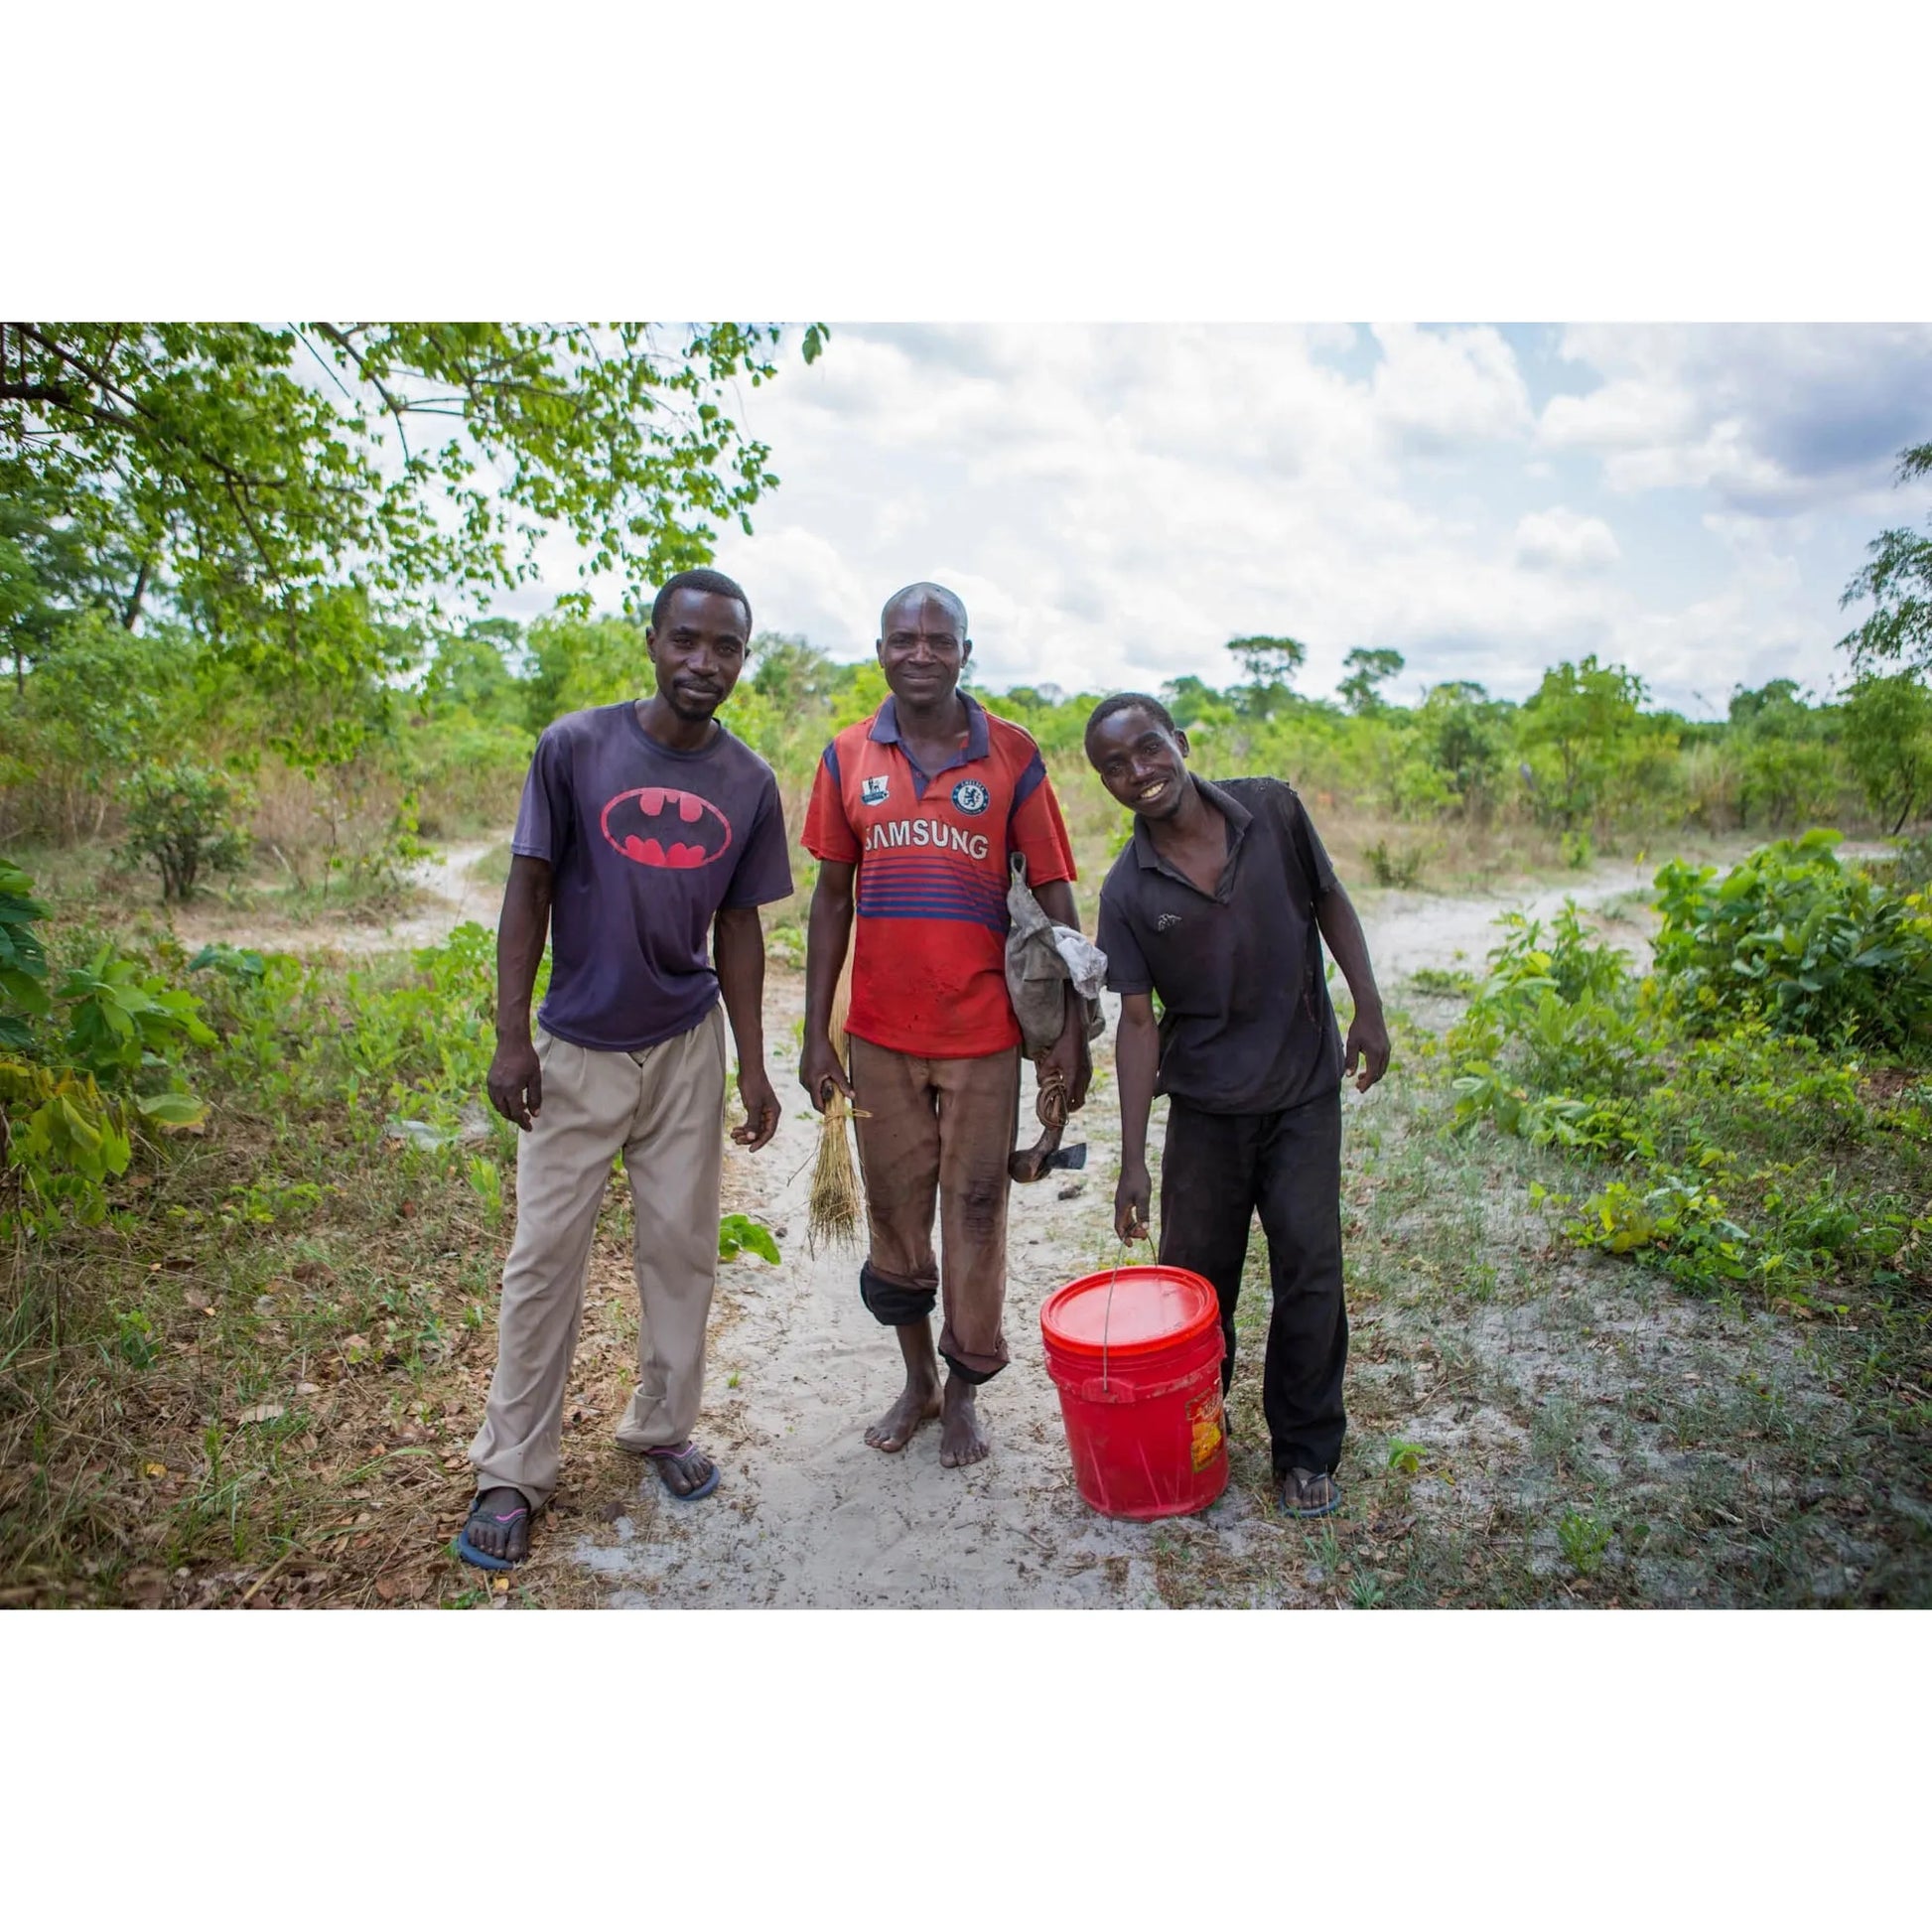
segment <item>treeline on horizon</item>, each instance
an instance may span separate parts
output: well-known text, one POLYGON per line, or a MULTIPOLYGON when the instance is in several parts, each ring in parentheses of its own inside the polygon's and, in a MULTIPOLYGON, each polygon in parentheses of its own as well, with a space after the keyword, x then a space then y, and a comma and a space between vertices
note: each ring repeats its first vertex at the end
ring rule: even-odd
MULTIPOLYGON (((0 843, 55 846, 136 839, 159 817, 190 815, 207 832, 203 874, 254 858, 306 884, 320 871, 381 873, 422 838, 483 833, 507 824, 537 733, 566 712, 647 693, 651 679, 642 626, 625 619, 553 616, 524 626, 494 618, 444 634, 391 637, 384 669, 301 691, 263 691, 238 664, 166 621, 131 629, 100 610, 78 612, 15 672, 0 779, 0 843)), ((1932 696, 1912 672, 1861 676, 1842 697, 1821 702, 1787 678, 1733 691, 1725 720, 1699 721, 1653 705, 1635 673, 1590 657, 1554 664, 1520 704, 1465 680, 1443 681, 1406 706, 1389 696, 1405 665, 1392 649, 1352 650, 1336 699, 1310 698, 1294 688, 1306 649, 1288 636, 1233 639, 1223 685, 1185 674, 1159 688, 1206 775, 1269 771, 1334 806, 1398 826, 1527 824, 1561 838, 1573 856, 1605 839, 1684 827, 1778 834, 1819 822, 1894 834, 1927 809, 1932 786, 1932 696)), ((876 661, 842 662, 798 636, 762 631, 723 719, 776 768, 795 833, 815 760, 832 732, 871 713, 887 693, 876 661)), ((1066 693, 1047 680, 975 694, 1038 740, 1077 823, 1118 817, 1084 766, 1080 737, 1097 692, 1066 693)))
MULTIPOLYGON (((185 897, 212 877, 254 869, 297 891, 370 899, 399 893, 423 838, 494 833, 507 823, 536 734, 557 715, 648 687, 640 615, 672 572, 708 561, 777 483, 768 449, 740 423, 742 394, 829 351, 830 331, 758 323, 3 323, 0 335, 0 850, 91 848, 185 897), (462 619, 536 585, 546 538, 568 545, 580 577, 546 620, 462 619)), ((1839 645, 1857 681, 1826 703, 1781 678, 1732 693, 1725 720, 1697 722, 1658 708, 1629 668, 1587 658, 1550 665, 1521 704, 1454 680, 1397 704, 1398 653, 1357 648, 1333 701, 1296 691, 1307 652, 1292 636, 1233 639, 1222 680, 1181 674, 1164 689, 1204 772, 1286 775, 1359 840, 1418 826, 1407 847, 1585 861, 1591 843, 1685 829, 1775 835, 1813 822, 1893 833, 1932 806, 1932 536, 1902 523, 1873 537, 1842 600, 1864 615, 1839 645)), ((726 717, 777 769, 793 824, 824 739, 885 695, 876 664, 839 662, 799 637, 764 635, 726 717)), ((1091 698, 1036 681, 987 698, 1033 731, 1048 755, 1086 859, 1120 835, 1120 815, 1085 769, 1079 739, 1091 698)), ((1900 487, 1932 478, 1930 442, 1899 453, 1900 487)))

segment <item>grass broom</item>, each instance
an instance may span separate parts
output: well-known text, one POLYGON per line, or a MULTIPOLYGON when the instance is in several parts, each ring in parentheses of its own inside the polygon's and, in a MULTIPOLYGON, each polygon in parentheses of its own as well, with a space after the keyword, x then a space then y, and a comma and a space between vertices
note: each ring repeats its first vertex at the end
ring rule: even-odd
MULTIPOLYGON (((808 1215, 808 1248, 815 1255, 827 1249, 857 1246, 865 1220, 865 1207, 858 1165, 855 1161, 848 1122, 864 1112, 854 1108, 835 1085, 821 1116, 819 1144, 813 1169, 808 1215)), ((841 1065, 846 1064, 852 958, 850 949, 835 990, 829 1032, 832 1048, 841 1065)))

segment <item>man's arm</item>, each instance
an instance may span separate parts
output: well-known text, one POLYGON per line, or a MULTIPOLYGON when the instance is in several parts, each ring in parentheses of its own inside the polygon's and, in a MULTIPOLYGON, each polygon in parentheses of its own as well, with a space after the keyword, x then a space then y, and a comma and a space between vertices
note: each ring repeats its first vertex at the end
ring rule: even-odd
POLYGON ((850 1099, 853 1090, 829 1039, 832 1004, 846 956, 853 917, 855 865, 828 860, 821 861, 809 912, 807 938, 805 1031, 798 1075, 815 1108, 822 1111, 829 1097, 826 1088, 828 1080, 850 1099))
POLYGON ((761 924, 756 906, 719 908, 714 924, 714 960, 726 1012, 737 1048, 739 1090, 748 1115, 745 1122, 731 1131, 734 1142, 754 1152, 768 1144, 779 1124, 780 1110, 765 1067, 761 1008, 765 958, 761 924))
POLYGON ((487 1094, 497 1111, 524 1131, 530 1130, 541 1106, 541 1070, 531 1037, 531 999, 550 924, 553 871, 548 861, 517 853, 512 859, 499 920, 496 957, 496 1049, 486 1078, 487 1094))
MULTIPOLYGON (((1063 1026, 1059 1038, 1040 1062, 1040 1073, 1057 1070, 1068 1094, 1069 1111, 1083 1106, 1091 1077, 1091 1060, 1086 1048, 1084 1004, 1069 983, 1065 989, 1063 1026)), ((1044 913, 1055 922, 1077 931, 1082 930, 1071 885, 1067 880, 1055 880, 1035 888, 1035 896, 1044 913)))
POLYGON ((1345 1044, 1344 1076, 1355 1071, 1359 1061, 1363 1067, 1355 1082, 1361 1092, 1384 1077, 1392 1048, 1360 919, 1338 880, 1316 899, 1316 919, 1323 938, 1349 985, 1354 1007, 1345 1044))
POLYGON ((1159 1057, 1159 1035, 1149 993, 1122 994, 1121 1018, 1116 1040, 1116 1072, 1119 1090, 1122 1130, 1121 1172, 1116 1193, 1116 1230, 1122 1242, 1147 1238, 1152 1185, 1146 1159, 1147 1134, 1159 1057))

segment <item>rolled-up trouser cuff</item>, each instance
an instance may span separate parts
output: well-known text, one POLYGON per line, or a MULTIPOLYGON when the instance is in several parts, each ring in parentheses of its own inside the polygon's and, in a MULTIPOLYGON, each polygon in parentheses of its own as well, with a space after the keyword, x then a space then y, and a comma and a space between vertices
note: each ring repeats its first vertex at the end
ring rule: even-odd
POLYGON ((883 1324, 897 1327, 929 1318, 937 1304, 936 1290, 931 1287, 915 1287, 888 1280, 866 1263, 860 1269, 860 1289, 862 1300, 870 1312, 883 1324))
POLYGON ((1006 1365, 1000 1362, 991 1368, 980 1369, 969 1366, 955 1355, 942 1349, 940 1353, 950 1372, 968 1385, 981 1385, 991 1380, 1006 1365))

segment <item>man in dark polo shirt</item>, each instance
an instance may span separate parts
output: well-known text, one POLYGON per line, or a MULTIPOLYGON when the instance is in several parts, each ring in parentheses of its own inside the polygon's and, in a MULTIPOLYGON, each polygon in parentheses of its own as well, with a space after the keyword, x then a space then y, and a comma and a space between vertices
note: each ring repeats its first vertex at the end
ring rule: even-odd
POLYGON ((752 1151, 767 1145, 780 1117, 764 1062, 760 1002, 764 954, 758 906, 791 893, 787 838, 771 768, 713 717, 736 683, 749 649, 752 612, 740 586, 712 569, 677 574, 658 593, 645 638, 657 679, 652 696, 574 713, 551 724, 538 739, 517 821, 497 942, 497 1048, 486 1080, 491 1103, 519 1128, 516 1230, 502 1280, 497 1361, 483 1422, 470 1449, 478 1494, 456 1548, 468 1564, 502 1571, 528 1554, 530 1517, 548 1504, 558 1482, 562 1418, 591 1246, 615 1156, 621 1156, 631 1190, 640 1315, 636 1389, 615 1432, 620 1446, 644 1457, 671 1495, 694 1500, 717 1488, 720 1472, 689 1435, 700 1408, 707 1318, 716 1275, 728 1019, 747 1118, 731 1137, 752 1151), (553 973, 532 1042, 530 1004, 547 937, 553 973))
POLYGON ((1086 725, 1086 755, 1111 795, 1136 814, 1132 838, 1103 884, 1097 938, 1109 961, 1108 986, 1123 997, 1116 1055, 1124 1134, 1115 1225, 1123 1241, 1145 1236, 1151 1189, 1145 1145, 1153 1095, 1171 1098, 1162 1178, 1161 1262, 1201 1274, 1214 1286, 1223 1321, 1223 1394, 1233 1374, 1234 1320, 1252 1214, 1258 1209, 1269 1248, 1273 1305, 1264 1363, 1263 1404, 1284 1511, 1295 1516, 1328 1515, 1342 1499, 1334 1473, 1345 1427, 1341 1385, 1346 1356, 1339 1198, 1340 1083, 1346 1068, 1364 1091, 1384 1074, 1390 1053, 1387 1032, 1360 922, 1295 790, 1279 779, 1244 776, 1213 785, 1186 770, 1187 739, 1157 699, 1130 692, 1102 700, 1086 725), (1345 974, 1356 1009, 1344 1048, 1327 994, 1322 939, 1345 974), (1151 1001, 1157 992, 1164 1010, 1157 1030, 1151 1001))

